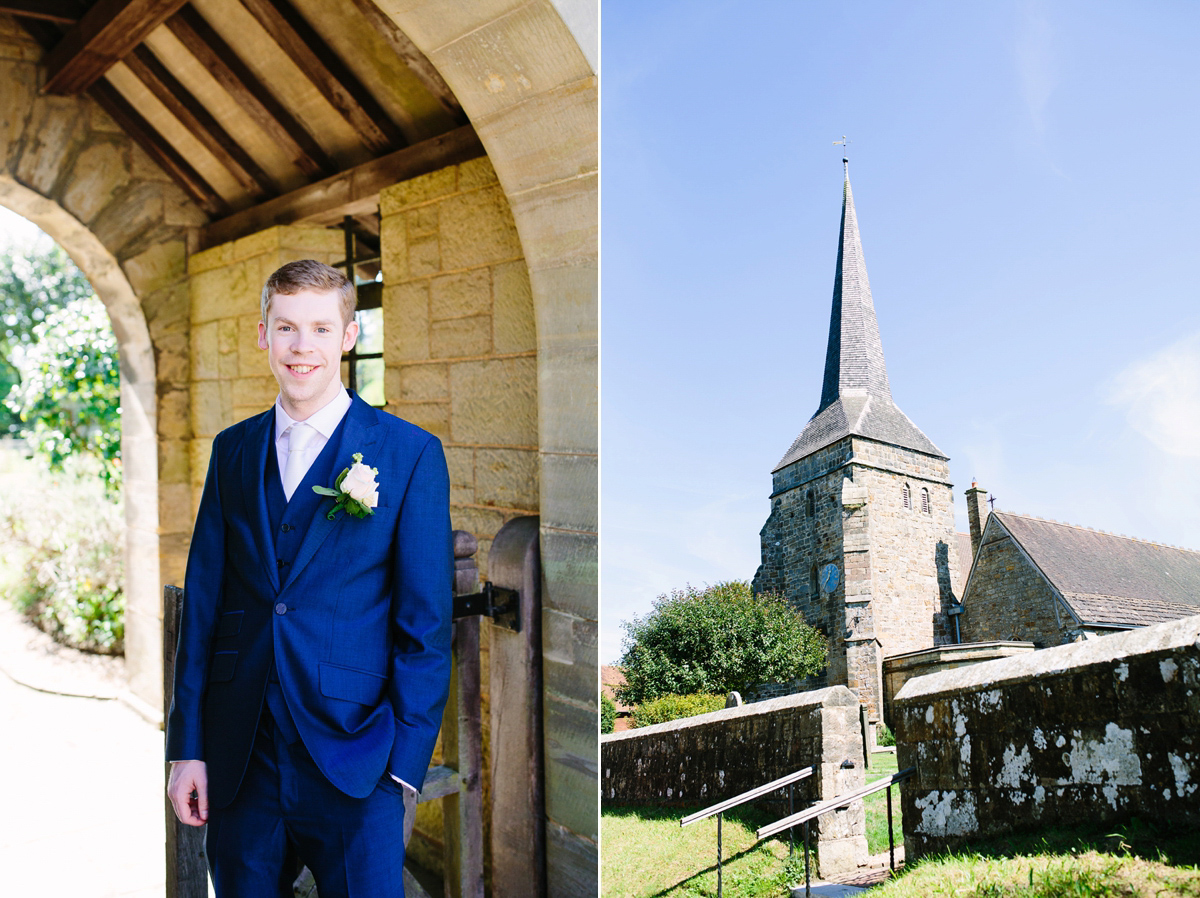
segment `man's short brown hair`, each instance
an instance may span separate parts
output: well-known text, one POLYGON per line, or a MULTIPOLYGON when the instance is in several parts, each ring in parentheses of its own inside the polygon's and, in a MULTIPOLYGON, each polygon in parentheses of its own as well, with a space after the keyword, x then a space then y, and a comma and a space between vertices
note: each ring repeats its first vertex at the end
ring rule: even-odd
POLYGON ((276 295, 292 295, 305 290, 313 290, 319 292, 337 292, 344 325, 348 326, 354 317, 356 305, 356 292, 353 285, 342 271, 315 260, 308 259, 287 263, 279 268, 267 279, 261 294, 261 319, 266 324, 272 299, 276 295))

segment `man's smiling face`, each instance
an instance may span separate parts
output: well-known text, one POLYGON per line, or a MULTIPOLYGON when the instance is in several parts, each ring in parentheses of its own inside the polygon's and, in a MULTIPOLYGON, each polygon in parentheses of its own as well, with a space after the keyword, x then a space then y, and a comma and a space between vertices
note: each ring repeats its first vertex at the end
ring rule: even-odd
POLYGON ((271 301, 267 321, 259 323, 259 347, 268 351, 269 366, 279 385, 284 410, 295 420, 304 420, 334 398, 341 386, 340 376, 341 356, 353 346, 358 333, 358 324, 352 321, 347 325, 342 320, 337 293, 306 289, 294 294, 275 294, 271 301))

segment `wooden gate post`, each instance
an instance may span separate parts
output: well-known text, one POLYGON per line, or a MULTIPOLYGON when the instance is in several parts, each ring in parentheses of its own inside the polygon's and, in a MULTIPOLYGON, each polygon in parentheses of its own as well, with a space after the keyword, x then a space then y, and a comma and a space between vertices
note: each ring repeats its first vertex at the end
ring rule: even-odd
MULTIPOLYGON (((170 763, 166 762, 163 784, 166 819, 166 898, 208 898, 207 862, 204 850, 205 826, 195 827, 181 823, 176 816, 170 801, 166 796, 166 785, 170 770, 170 763)), ((163 603, 163 673, 164 722, 168 719, 173 692, 174 666, 180 616, 184 596, 181 588, 167 584, 164 588, 163 603)))
POLYGON ((543 898, 546 894, 544 771, 542 712, 542 677, 540 532, 538 516, 524 516, 507 522, 494 539, 488 558, 488 578, 495 586, 519 591, 516 630, 491 625, 489 654, 491 826, 492 891, 496 898, 543 898))

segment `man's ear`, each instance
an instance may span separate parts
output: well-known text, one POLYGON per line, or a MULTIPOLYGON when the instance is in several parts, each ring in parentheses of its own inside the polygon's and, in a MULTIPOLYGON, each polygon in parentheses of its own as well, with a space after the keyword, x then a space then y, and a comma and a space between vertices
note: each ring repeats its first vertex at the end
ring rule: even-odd
POLYGON ((261 321, 258 324, 258 348, 265 350, 269 348, 266 335, 266 326, 265 322, 261 321))
POLYGON ((348 352, 355 344, 359 331, 359 326, 357 321, 351 321, 346 327, 343 339, 342 352, 348 352))

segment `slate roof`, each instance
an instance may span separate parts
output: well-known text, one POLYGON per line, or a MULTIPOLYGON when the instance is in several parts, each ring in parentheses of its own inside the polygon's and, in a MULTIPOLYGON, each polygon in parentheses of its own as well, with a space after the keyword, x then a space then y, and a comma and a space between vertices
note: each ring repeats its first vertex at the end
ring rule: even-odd
POLYGON ((819 408, 774 470, 778 470, 850 434, 862 436, 944 458, 944 454, 896 406, 893 401, 864 259, 848 172, 845 181, 842 216, 824 377, 819 408))
POLYGON ((1135 627, 1200 614, 1200 552, 1145 541, 1086 528, 995 510, 992 515, 1017 542, 1085 624, 1114 627, 1135 627))

